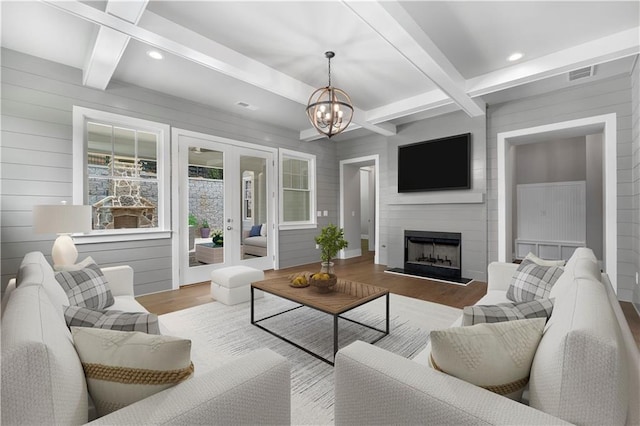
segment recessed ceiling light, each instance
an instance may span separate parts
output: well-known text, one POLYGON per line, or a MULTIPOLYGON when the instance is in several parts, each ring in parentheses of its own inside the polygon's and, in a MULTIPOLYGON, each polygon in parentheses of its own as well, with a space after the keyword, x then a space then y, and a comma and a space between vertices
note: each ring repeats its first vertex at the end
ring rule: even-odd
POLYGON ((515 52, 508 57, 508 61, 512 62, 521 59, 523 56, 523 54, 519 52, 515 52))
POLYGON ((149 50, 151 51, 147 51, 147 55, 152 58, 158 60, 159 60, 163 59, 163 55, 158 51, 154 50, 149 50))

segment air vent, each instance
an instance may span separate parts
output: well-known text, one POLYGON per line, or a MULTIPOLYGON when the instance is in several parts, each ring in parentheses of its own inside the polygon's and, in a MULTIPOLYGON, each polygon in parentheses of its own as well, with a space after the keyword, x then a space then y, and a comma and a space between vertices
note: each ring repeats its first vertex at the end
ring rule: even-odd
POLYGON ((587 78, 593 76, 594 72, 594 67, 592 66, 588 66, 590 67, 585 67, 580 69, 574 70, 569 72, 569 81, 572 81, 580 79, 587 78))
POLYGON ((256 107, 246 102, 240 101, 239 100, 236 104, 236 105, 249 110, 254 111, 258 109, 258 107, 256 107))

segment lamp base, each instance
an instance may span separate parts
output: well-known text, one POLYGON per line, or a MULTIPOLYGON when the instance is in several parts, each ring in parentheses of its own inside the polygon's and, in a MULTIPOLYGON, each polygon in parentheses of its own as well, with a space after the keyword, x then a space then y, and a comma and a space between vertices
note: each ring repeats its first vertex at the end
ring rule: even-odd
POLYGON ((60 234, 55 241, 52 250, 52 257, 54 264, 54 268, 60 266, 69 266, 74 264, 78 257, 78 252, 72 239, 69 234, 60 234))

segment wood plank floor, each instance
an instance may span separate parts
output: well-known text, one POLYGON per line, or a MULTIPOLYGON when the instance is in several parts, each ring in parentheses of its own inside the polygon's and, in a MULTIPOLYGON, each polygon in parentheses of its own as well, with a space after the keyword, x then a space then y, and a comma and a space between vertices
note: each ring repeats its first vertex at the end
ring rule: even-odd
MULTIPOLYGON (((474 304, 486 293, 486 283, 474 281, 467 286, 456 285, 388 273, 384 272, 387 266, 373 264, 373 252, 365 252, 365 255, 351 259, 335 261, 335 271, 340 278, 367 283, 382 287, 387 288, 393 293, 459 308, 474 304)), ((181 289, 137 297, 137 300, 148 310, 159 315, 211 302, 210 283, 206 282, 181 287, 181 289)), ((640 318, 631 303, 621 302, 621 306, 637 344, 640 349, 640 318)), ((295 272, 319 270, 319 263, 278 270, 265 271, 265 279, 287 276, 295 272)))

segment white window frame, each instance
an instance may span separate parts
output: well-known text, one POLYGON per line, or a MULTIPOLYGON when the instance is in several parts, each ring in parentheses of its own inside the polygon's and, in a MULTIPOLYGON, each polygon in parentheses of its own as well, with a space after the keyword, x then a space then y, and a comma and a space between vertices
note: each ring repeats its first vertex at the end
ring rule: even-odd
POLYGON ((170 218, 171 210, 170 189, 170 129, 169 125, 88 108, 73 106, 73 204, 87 204, 86 188, 87 182, 87 123, 91 121, 116 126, 121 126, 152 133, 157 134, 157 158, 158 208, 158 228, 134 228, 110 230, 93 230, 87 233, 73 235, 76 244, 169 238, 171 237, 170 218))
POLYGON ((279 150, 279 229, 283 230, 296 229, 304 229, 317 228, 317 220, 315 212, 317 203, 316 182, 316 156, 312 154, 304 153, 281 148, 279 150), (286 222, 284 219, 284 193, 283 162, 285 158, 307 161, 309 166, 309 191, 310 195, 309 210, 309 216, 310 220, 306 221, 290 221, 286 222))

